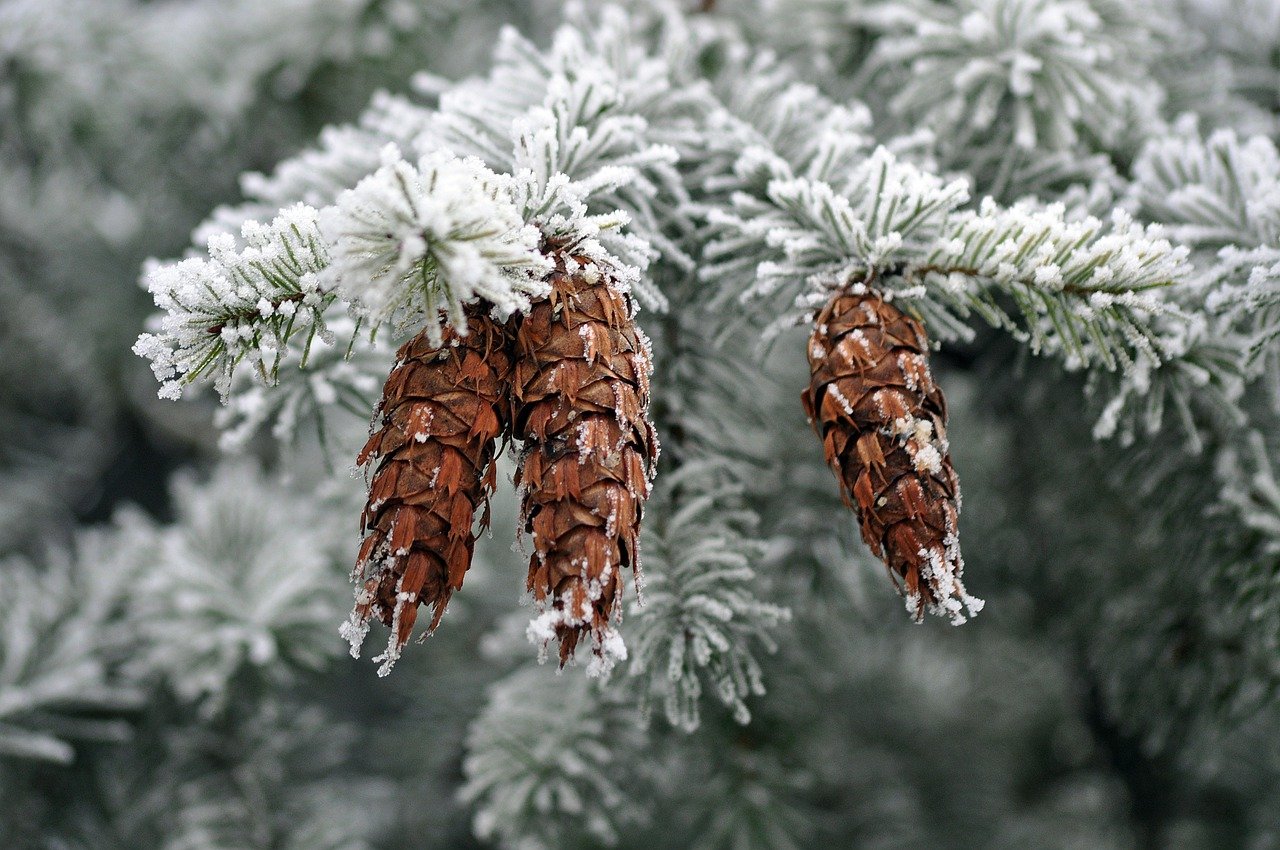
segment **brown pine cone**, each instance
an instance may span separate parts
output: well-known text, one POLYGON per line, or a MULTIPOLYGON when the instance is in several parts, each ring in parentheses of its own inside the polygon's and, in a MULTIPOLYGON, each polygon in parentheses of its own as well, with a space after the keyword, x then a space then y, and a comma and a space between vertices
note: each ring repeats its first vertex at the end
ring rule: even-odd
POLYGON ((603 672, 626 653, 612 623, 621 617, 622 570, 631 567, 639 581, 639 525, 659 446, 647 415, 651 361, 647 340, 632 320, 631 299, 617 288, 610 270, 560 250, 552 254, 557 264, 550 296, 513 321, 515 340, 513 435, 526 443, 515 482, 522 487, 522 526, 531 533, 534 547, 526 584, 542 611, 530 626, 530 637, 545 644, 554 636, 559 640, 560 665, 568 661, 583 634, 591 635, 594 657, 589 672, 603 672))
POLYGON ((961 580, 963 565, 958 540, 959 484, 948 453, 945 401, 928 368, 928 340, 920 323, 865 286, 857 283, 836 293, 818 315, 809 343, 811 385, 801 394, 806 412, 823 442, 826 458, 839 479, 844 500, 858 515, 863 540, 886 565, 914 620, 920 621, 925 611, 949 617, 955 625, 964 622, 963 607, 972 615, 982 609, 983 601, 968 595, 961 580))
POLYGON ((468 310, 468 333, 464 336, 448 328, 439 347, 431 345, 424 331, 400 348, 397 363, 387 379, 379 407, 381 422, 358 456, 359 465, 376 463, 361 521, 364 536, 352 577, 358 586, 355 607, 342 632, 351 642, 355 656, 373 617, 392 629, 386 652, 373 660, 383 662, 379 675, 387 674, 411 635, 419 604, 433 607, 428 632, 437 626, 453 591, 460 588, 471 562, 476 534, 472 525, 477 508, 482 512, 481 527, 488 527, 488 498, 494 486, 496 439, 507 431, 510 362, 504 329, 478 307, 468 310))

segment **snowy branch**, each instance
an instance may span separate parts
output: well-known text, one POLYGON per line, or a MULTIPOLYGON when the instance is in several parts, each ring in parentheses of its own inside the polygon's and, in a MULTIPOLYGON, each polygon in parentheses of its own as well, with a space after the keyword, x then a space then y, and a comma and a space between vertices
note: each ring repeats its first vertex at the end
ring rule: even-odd
POLYGON ((160 396, 178 399, 184 386, 207 374, 214 374, 217 390, 226 398, 236 366, 247 359, 264 382, 274 382, 285 347, 299 337, 304 337, 303 358, 315 336, 328 337, 322 314, 335 297, 318 274, 328 265, 328 250, 318 230, 318 212, 299 204, 282 211, 268 226, 246 221, 242 231, 245 246, 238 248, 232 236, 220 233, 209 240, 209 259, 192 258, 172 265, 152 264, 147 276, 148 287, 163 313, 152 321, 158 332, 141 335, 133 351, 152 361, 152 370, 162 385, 160 396))
POLYGON ((329 272, 344 296, 376 324, 397 316, 397 325, 426 325, 432 344, 440 345, 443 317, 462 333, 466 328, 463 306, 481 297, 502 314, 527 309, 531 299, 547 294, 542 278, 551 266, 538 250, 539 231, 527 225, 511 197, 511 180, 489 170, 477 159, 460 159, 445 151, 423 157, 415 167, 401 158, 397 149, 385 151, 386 164, 346 192, 320 214, 320 228, 332 250, 334 260, 329 272))

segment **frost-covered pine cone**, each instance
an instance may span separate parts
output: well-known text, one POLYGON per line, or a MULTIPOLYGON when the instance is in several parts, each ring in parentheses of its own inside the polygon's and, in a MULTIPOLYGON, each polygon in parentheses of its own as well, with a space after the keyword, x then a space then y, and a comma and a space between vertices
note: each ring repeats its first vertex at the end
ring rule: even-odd
POLYGON ((379 408, 381 423, 359 454, 358 464, 376 463, 360 525, 364 536, 352 580, 357 582, 356 605, 343 631, 356 651, 374 617, 392 629, 380 674, 388 671, 411 634, 419 605, 433 606, 430 630, 438 624, 452 593, 460 588, 472 559, 475 537, 472 520, 479 509, 482 527, 488 526, 488 498, 494 486, 496 439, 507 431, 510 364, 504 329, 477 306, 468 310, 466 336, 447 328, 440 346, 431 345, 426 329, 399 349, 397 364, 387 379, 379 408))
POLYGON ((529 314, 514 320, 515 354, 513 432, 526 446, 515 482, 522 487, 522 524, 534 543, 526 586, 543 610, 530 626, 530 637, 543 643, 557 637, 561 664, 569 660, 582 636, 590 634, 593 644, 592 672, 606 670, 626 652, 612 625, 619 616, 624 568, 639 571, 639 526, 658 450, 654 429, 648 419, 650 356, 647 339, 633 321, 630 297, 617 287, 610 270, 587 259, 556 251, 550 298, 535 304, 529 314))
POLYGON ((840 481, 843 499, 857 513, 864 541, 888 566, 896 587, 905 594, 907 609, 918 622, 926 611, 949 617, 956 625, 982 608, 982 600, 969 596, 962 582, 963 563, 958 541, 959 484, 948 453, 945 400, 928 367, 928 340, 921 324, 866 286, 857 283, 836 293, 817 316, 808 349, 812 383, 801 395, 806 412, 823 442, 826 457, 840 481))

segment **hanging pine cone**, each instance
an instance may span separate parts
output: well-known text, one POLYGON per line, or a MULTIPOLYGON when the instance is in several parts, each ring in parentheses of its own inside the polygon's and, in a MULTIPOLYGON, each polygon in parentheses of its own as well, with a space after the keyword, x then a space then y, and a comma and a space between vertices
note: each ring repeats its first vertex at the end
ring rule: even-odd
POLYGON ((482 512, 481 527, 488 527, 488 497, 495 483, 495 440, 507 430, 510 365, 504 328, 477 307, 468 311, 468 334, 446 329, 441 346, 433 346, 424 331, 400 348, 397 363, 387 379, 378 409, 382 422, 359 454, 358 464, 376 463, 360 525, 364 536, 353 575, 357 588, 355 609, 343 629, 355 655, 373 616, 392 629, 380 673, 385 676, 410 637, 419 605, 433 606, 429 631, 437 626, 452 593, 461 587, 472 559, 475 537, 472 524, 477 508, 482 512))
POLYGON ((965 621, 962 608, 975 615, 983 603, 967 593, 961 580, 963 566, 958 539, 959 486, 948 452, 945 401, 928 368, 928 340, 921 324, 866 286, 857 283, 836 293, 818 315, 808 346, 812 382, 801 396, 806 412, 823 442, 826 458, 841 483, 842 497, 858 516, 863 540, 886 565, 914 620, 921 620, 925 611, 949 617, 955 625, 965 621))
POLYGON ((630 298, 617 288, 609 269, 556 250, 551 295, 514 323, 515 351, 513 434, 526 443, 515 483, 522 486, 522 525, 532 536, 533 549, 526 586, 543 610, 530 626, 530 635, 545 644, 553 636, 559 640, 561 665, 570 658, 583 635, 593 637, 593 670, 605 669, 626 653, 612 625, 619 616, 623 569, 631 568, 639 579, 639 524, 658 450, 655 433, 647 417, 651 361, 647 340, 633 321, 630 298))

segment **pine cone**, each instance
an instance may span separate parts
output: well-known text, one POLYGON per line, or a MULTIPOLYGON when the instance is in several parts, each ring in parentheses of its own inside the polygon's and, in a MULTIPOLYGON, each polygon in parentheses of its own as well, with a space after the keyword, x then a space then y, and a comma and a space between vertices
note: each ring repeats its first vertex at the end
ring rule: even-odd
POLYGON ((400 348, 397 363, 387 379, 379 407, 381 422, 358 456, 358 464, 377 463, 360 523, 364 536, 353 575, 358 586, 355 607, 343 630, 356 655, 373 616, 393 630, 385 653, 374 660, 384 662, 379 675, 386 675, 410 636, 420 604, 434 608, 428 632, 437 626, 454 591, 460 588, 472 559, 475 537, 472 518, 480 508, 482 529, 489 524, 488 499, 495 483, 495 439, 507 431, 510 364, 504 328, 477 307, 468 311, 468 334, 448 329, 439 348, 430 344, 425 330, 400 348))
POLYGON ((571 657, 580 638, 589 632, 593 642, 592 673, 605 670, 626 651, 611 624, 621 616, 622 569, 630 567, 639 581, 639 524, 658 450, 656 436, 647 416, 651 359, 647 340, 632 320, 631 300, 617 288, 609 270, 561 251, 552 254, 558 266, 551 276, 552 293, 525 316, 514 319, 515 353, 513 432, 526 446, 515 481, 522 486, 522 525, 532 535, 534 548, 526 584, 543 610, 530 626, 530 636, 545 643, 553 636, 559 639, 561 666, 571 657))
POLYGON ((975 615, 984 603, 968 595, 961 580, 963 565, 958 540, 959 484, 948 453, 945 401, 928 368, 928 340, 920 323, 862 284, 856 284, 835 294, 817 317, 809 345, 811 385, 802 395, 805 410, 824 444, 826 458, 841 482, 842 497, 858 516, 863 540, 886 565, 914 620, 921 621, 924 611, 947 616, 957 625, 965 621, 962 608, 975 615))

